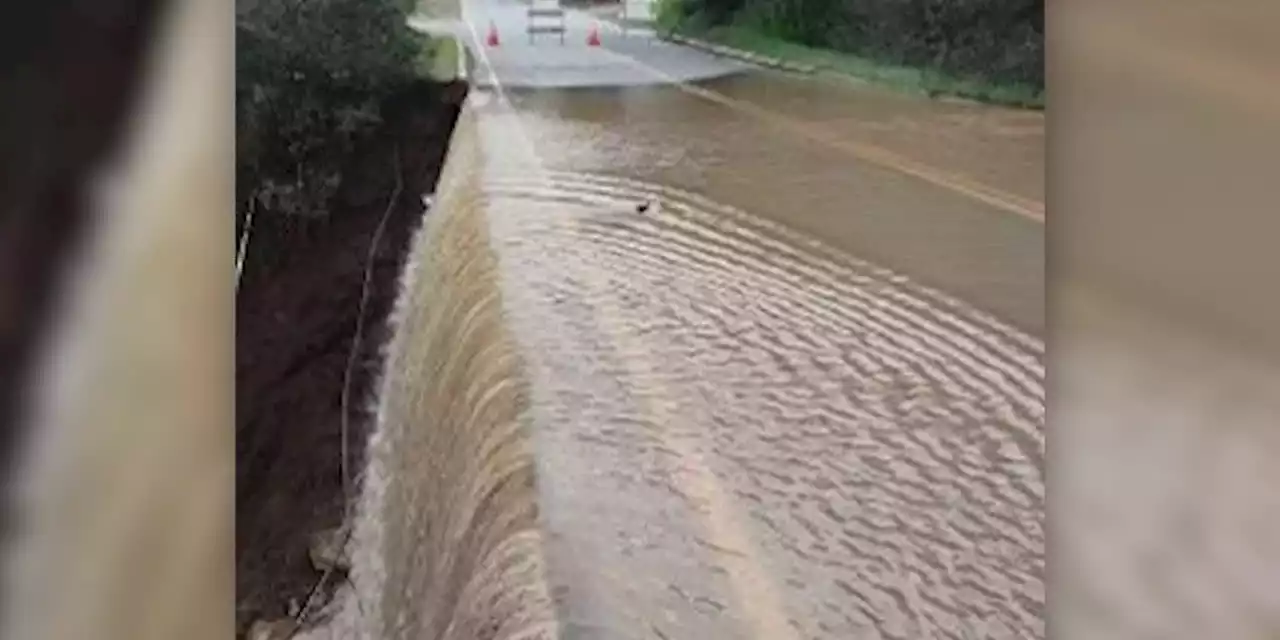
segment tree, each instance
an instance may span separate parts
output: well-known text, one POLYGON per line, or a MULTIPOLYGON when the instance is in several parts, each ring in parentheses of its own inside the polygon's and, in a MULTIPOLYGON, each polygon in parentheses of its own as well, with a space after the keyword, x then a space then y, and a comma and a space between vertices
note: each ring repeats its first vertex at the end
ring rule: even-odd
POLYGON ((242 209, 247 205, 292 215, 323 215, 329 199, 338 187, 340 159, 354 146, 354 141, 378 122, 377 105, 381 98, 413 77, 413 58, 421 43, 405 23, 412 0, 238 0, 236 9, 237 55, 236 85, 238 198, 242 209))

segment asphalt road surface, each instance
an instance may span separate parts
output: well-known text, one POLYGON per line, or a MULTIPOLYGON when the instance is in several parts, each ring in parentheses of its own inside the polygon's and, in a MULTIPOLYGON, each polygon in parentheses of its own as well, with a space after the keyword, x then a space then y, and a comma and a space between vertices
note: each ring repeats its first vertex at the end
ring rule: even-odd
POLYGON ((555 34, 526 37, 527 5, 501 1, 464 6, 461 26, 473 53, 474 111, 486 158, 481 179, 493 244, 503 268, 504 304, 530 371, 542 514, 549 538, 549 568, 571 638, 1044 638, 1044 297, 1043 121, 1040 115, 929 101, 829 81, 778 75, 621 30, 584 12, 569 12, 564 45, 555 34), (588 45, 591 29, 599 29, 601 46, 588 45), (499 43, 486 42, 491 24, 499 43))

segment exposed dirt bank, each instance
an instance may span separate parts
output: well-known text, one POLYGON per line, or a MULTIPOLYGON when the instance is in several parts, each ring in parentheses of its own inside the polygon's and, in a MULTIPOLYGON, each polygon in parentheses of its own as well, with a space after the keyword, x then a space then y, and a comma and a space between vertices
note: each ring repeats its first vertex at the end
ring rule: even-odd
POLYGON ((422 83, 394 97, 383 107, 387 123, 351 157, 332 213, 324 219, 308 220, 257 214, 240 283, 236 314, 237 454, 237 629, 242 635, 254 619, 288 616, 291 602, 301 604, 320 576, 307 557, 311 534, 340 525, 343 508, 341 461, 344 377, 356 329, 370 247, 389 204, 391 208, 375 252, 361 339, 347 406, 352 466, 358 469, 368 431, 369 396, 405 250, 424 210, 423 196, 433 191, 465 90, 461 83, 440 87, 422 83), (396 164, 403 188, 397 192, 396 164))

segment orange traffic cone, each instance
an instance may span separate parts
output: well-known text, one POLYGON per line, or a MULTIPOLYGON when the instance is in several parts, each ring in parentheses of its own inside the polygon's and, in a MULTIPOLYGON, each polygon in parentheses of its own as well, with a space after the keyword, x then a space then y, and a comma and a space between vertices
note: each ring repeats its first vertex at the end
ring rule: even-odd
POLYGON ((498 47, 500 43, 497 29, 493 21, 490 21, 489 28, 486 40, 487 46, 492 47, 498 47))
POLYGON ((587 40, 587 46, 601 46, 601 41, 599 33, 598 23, 593 23, 588 35, 587 40))

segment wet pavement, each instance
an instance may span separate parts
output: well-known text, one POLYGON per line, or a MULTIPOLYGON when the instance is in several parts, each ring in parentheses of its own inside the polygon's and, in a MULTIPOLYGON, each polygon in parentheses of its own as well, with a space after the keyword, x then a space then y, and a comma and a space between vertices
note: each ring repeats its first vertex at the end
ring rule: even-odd
MULTIPOLYGON (((722 76, 744 70, 746 65, 717 58, 655 39, 651 30, 639 28, 624 30, 613 22, 583 11, 569 10, 564 16, 565 38, 553 33, 539 33, 529 36, 529 24, 543 26, 561 24, 555 17, 538 17, 531 23, 528 13, 531 4, 514 0, 496 0, 491 2, 464 5, 464 34, 469 35, 475 60, 472 82, 479 86, 555 88, 660 85, 676 80, 691 81, 722 76), (593 29, 600 42, 598 46, 589 42, 593 29), (490 45, 490 35, 496 35, 498 44, 490 45)), ((537 7, 543 9, 557 5, 538 0, 537 7)))
MULTIPOLYGON (((472 110, 486 157, 482 183, 492 245, 501 265, 504 307, 528 366, 538 487, 550 571, 568 638, 1044 638, 1044 317, 1043 132, 1039 116, 907 98, 753 70, 683 48, 608 31, 602 47, 562 46, 548 35, 538 44, 482 46, 485 28, 520 23, 520 6, 501 4, 463 8, 478 37, 472 110)), ((584 14, 573 14, 572 43, 595 24, 584 14)))

